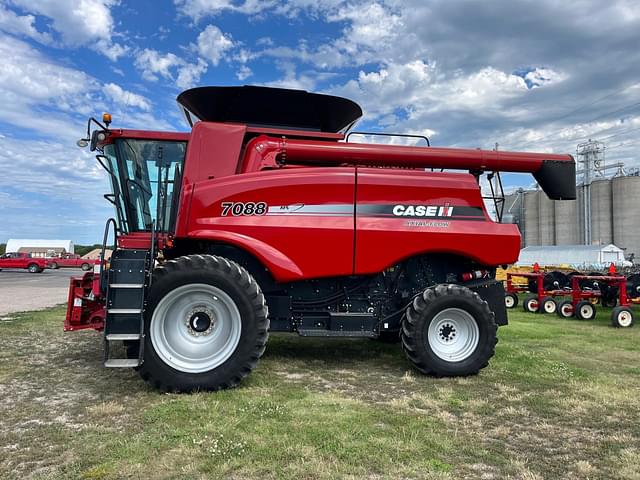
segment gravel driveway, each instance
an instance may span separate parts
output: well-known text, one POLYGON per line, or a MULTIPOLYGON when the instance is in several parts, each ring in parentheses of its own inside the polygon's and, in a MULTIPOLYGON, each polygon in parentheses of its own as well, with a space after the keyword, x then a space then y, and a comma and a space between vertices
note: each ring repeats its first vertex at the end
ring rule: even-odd
POLYGON ((18 312, 44 309, 67 301, 69 281, 70 276, 80 276, 84 273, 79 269, 63 269, 55 270, 47 269, 38 274, 33 274, 23 270, 11 270, 3 269, 0 273, 0 316, 18 312))

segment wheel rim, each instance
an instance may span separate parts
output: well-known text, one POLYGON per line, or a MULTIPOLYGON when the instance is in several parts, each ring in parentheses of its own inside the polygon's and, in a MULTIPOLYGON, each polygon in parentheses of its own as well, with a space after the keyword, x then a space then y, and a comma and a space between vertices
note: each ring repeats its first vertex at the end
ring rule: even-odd
POLYGON ((188 373, 200 373, 212 370, 226 361, 234 352, 239 342, 241 333, 241 317, 238 309, 231 297, 219 288, 206 284, 189 284, 177 288, 168 293, 158 304, 152 316, 150 327, 150 339, 157 354, 166 364, 177 370, 188 373))
POLYGON ((428 329, 428 342, 431 349, 435 355, 444 360, 454 362, 465 360, 473 354, 479 342, 480 335, 478 326, 474 318, 471 314, 464 310, 456 308, 448 308, 438 313, 432 320, 428 329))
POLYGON ((28 270, 33 273, 37 271, 37 266, 31 265, 28 270))
POLYGON ((583 319, 589 319, 591 318, 593 314, 593 310, 591 306, 589 305, 582 305, 580 309, 580 313, 583 319))
POLYGON ((532 299, 527 302, 527 305, 529 312, 534 312, 538 310, 539 306, 538 301, 534 299, 532 299))
POLYGON ((622 311, 618 313, 618 324, 622 327, 628 327, 631 325, 632 321, 632 316, 631 312, 627 311, 622 311))
POLYGON ((570 304, 566 304, 568 305, 563 305, 561 308, 561 312, 564 317, 570 317, 573 313, 573 306, 570 304))
POLYGON ((554 313, 556 310, 556 304, 552 301, 546 301, 544 305, 544 309, 546 313, 554 313))
POLYGON ((505 304, 506 308, 513 308, 515 302, 513 297, 509 295, 505 297, 505 304))

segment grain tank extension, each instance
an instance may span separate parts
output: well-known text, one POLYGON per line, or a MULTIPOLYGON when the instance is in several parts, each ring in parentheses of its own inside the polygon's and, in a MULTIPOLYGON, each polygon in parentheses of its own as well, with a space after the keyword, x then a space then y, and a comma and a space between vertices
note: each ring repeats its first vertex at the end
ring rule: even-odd
POLYGON ((495 185, 500 171, 531 173, 550 199, 575 199, 575 163, 569 155, 354 143, 345 135, 362 114, 360 107, 348 99, 299 91, 258 87, 201 87, 181 93, 177 99, 192 129, 187 133, 110 129, 111 116, 90 120, 86 138, 78 142, 98 152, 97 159, 110 178, 112 191, 104 196, 115 206, 115 217, 106 223, 104 247, 114 226, 116 247, 110 260, 71 282, 65 330, 94 329, 104 331, 106 367, 133 367, 155 388, 173 391, 212 390, 233 387, 253 370, 265 349, 269 332, 293 332, 304 337, 363 337, 400 343, 409 361, 422 373, 440 376, 472 375, 487 365, 495 350, 497 326, 507 324, 503 287, 495 278, 495 267, 517 261, 521 241, 517 226, 493 221, 486 211, 478 183, 481 175, 490 174, 495 185))

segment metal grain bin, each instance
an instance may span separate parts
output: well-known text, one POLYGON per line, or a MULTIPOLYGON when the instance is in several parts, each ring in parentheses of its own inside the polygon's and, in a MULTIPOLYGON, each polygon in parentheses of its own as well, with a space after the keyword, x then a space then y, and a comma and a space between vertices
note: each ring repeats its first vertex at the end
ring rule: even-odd
POLYGON ((539 245, 554 245, 555 241, 555 202, 547 197, 544 193, 539 191, 537 192, 538 202, 538 221, 539 241, 539 245))
POLYGON ((627 176, 625 177, 616 177, 611 181, 612 193, 613 229, 613 240, 616 245, 626 250, 627 256, 633 253, 637 259, 640 255, 640 176, 627 176))
POLYGON ((591 244, 607 245, 613 242, 612 189, 611 181, 605 178, 594 180, 591 185, 591 244))
POLYGON ((563 201, 555 201, 555 241, 556 245, 575 245, 580 243, 580 239, 578 221, 578 205, 576 200, 569 201, 565 200, 563 201))
POLYGON ((538 191, 526 191, 524 194, 524 226, 525 246, 536 245, 540 245, 539 229, 538 218, 539 218, 538 211, 538 197, 542 193, 538 191))

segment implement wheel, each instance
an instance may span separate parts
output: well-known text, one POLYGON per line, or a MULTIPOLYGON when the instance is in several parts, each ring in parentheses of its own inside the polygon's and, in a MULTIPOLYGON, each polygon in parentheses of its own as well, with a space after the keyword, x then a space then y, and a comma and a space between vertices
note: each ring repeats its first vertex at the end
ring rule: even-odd
POLYGON ((613 327, 620 328, 628 328, 634 325, 634 316, 632 311, 629 307, 620 306, 613 309, 611 316, 611 323, 613 327))
POLYGON ((578 302, 575 308, 575 315, 577 319, 584 320, 591 320, 595 318, 596 314, 596 310, 595 305, 588 301, 583 301, 578 302))
POLYGON ((527 295, 523 302, 523 308, 525 312, 532 313, 537 313, 540 308, 540 303, 538 299, 537 295, 527 295))
POLYGON ((571 300, 565 300, 558 304, 557 311, 558 316, 566 319, 574 317, 575 310, 573 304, 571 300))
POLYGON ((488 365, 488 361, 494 354, 497 341, 495 318, 487 303, 476 293, 465 287, 451 284, 427 289, 413 301, 406 311, 402 321, 401 339, 403 349, 407 357, 421 373, 438 376, 459 376, 476 374, 480 370, 488 365))
POLYGON ((518 306, 518 296, 512 293, 506 293, 505 296, 505 307, 508 309, 512 309, 518 306))
POLYGON ((249 273, 237 264, 224 258, 208 255, 191 255, 167 262, 154 270, 152 285, 149 292, 145 323, 144 363, 138 368, 142 378, 153 386, 164 391, 216 390, 234 387, 253 370, 264 351, 268 336, 269 321, 264 297, 257 283, 249 273))
POLYGON ((540 303, 540 311, 547 314, 551 314, 556 313, 557 309, 557 304, 554 298, 547 296, 549 297, 544 297, 540 303))

